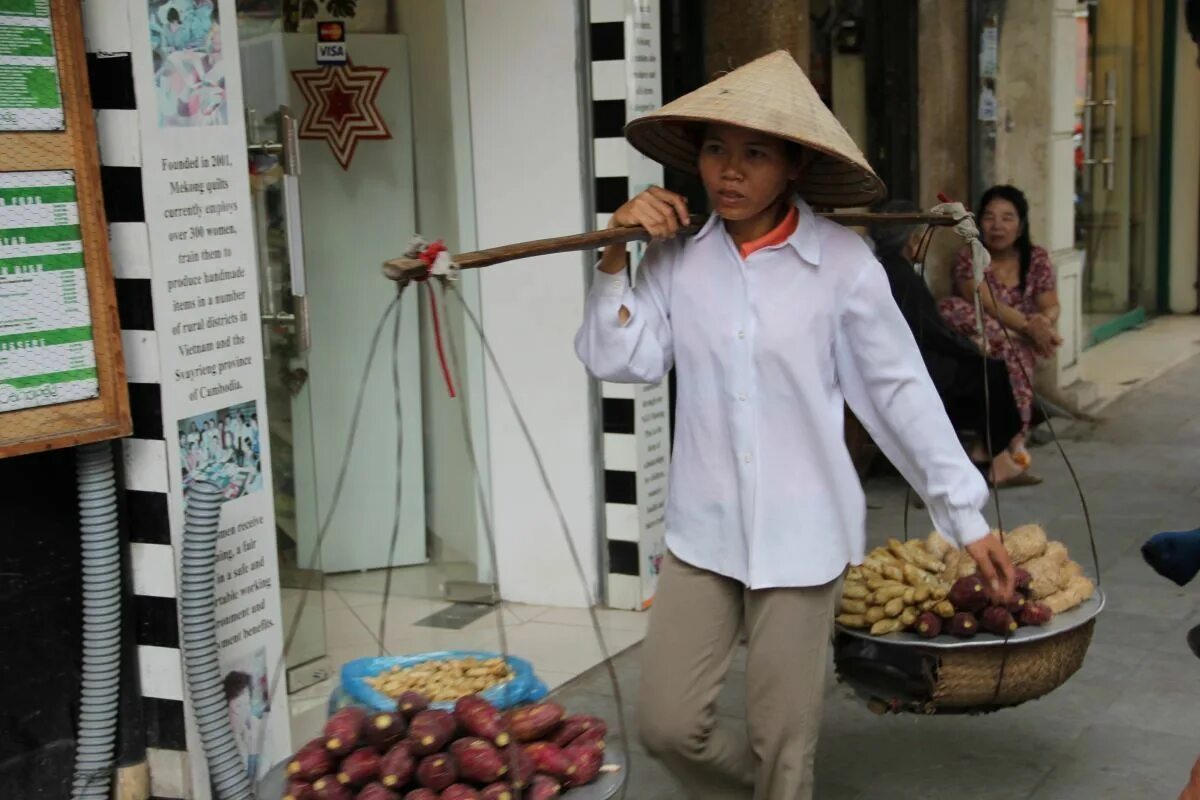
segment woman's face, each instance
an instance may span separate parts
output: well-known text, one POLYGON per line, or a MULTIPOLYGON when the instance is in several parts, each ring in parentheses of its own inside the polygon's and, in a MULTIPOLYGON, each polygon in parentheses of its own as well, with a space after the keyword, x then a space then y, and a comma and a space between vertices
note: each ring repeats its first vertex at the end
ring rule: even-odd
POLYGON ((698 163, 700 174, 713 208, 723 219, 736 221, 754 218, 773 205, 786 190, 790 182, 799 178, 800 167, 790 158, 784 141, 767 135, 734 126, 712 125, 705 132, 698 163))
POLYGON ((983 211, 980 221, 984 244, 990 251, 997 252, 1005 251, 1013 247, 1020 233, 1021 221, 1016 207, 1007 200, 997 198, 990 201, 983 211))

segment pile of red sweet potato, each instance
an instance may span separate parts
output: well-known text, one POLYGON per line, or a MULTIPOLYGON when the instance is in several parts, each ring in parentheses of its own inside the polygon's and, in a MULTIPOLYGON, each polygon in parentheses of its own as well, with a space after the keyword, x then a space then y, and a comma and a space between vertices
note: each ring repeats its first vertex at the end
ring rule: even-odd
POLYGON ((287 767, 289 782, 284 800, 515 800, 519 793, 526 800, 544 800, 595 780, 603 767, 606 725, 600 718, 582 715, 568 716, 562 707, 550 701, 521 707, 504 714, 476 694, 458 699, 453 712, 431 709, 426 698, 411 692, 400 698, 395 712, 371 715, 357 707, 343 708, 328 719, 322 736, 301 747, 287 767))
POLYGON ((1011 600, 1003 604, 992 601, 982 580, 976 574, 960 578, 953 584, 948 596, 955 613, 950 619, 944 620, 936 614, 927 611, 919 616, 913 629, 924 638, 933 638, 944 632, 960 638, 971 638, 980 630, 1006 637, 1015 632, 1020 625, 1044 625, 1053 618, 1053 611, 1044 604, 1030 599, 1030 572, 1017 568, 1017 592, 1011 600))

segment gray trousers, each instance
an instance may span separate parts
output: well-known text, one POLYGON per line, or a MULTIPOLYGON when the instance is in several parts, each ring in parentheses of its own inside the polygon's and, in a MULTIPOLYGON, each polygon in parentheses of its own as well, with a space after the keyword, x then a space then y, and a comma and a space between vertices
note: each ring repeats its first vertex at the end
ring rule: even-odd
POLYGON ((840 579, 819 587, 748 590, 741 583, 683 563, 668 552, 664 559, 644 645, 638 704, 638 729, 644 745, 682 782, 689 800, 809 800, 813 794, 813 764, 820 723, 833 618, 840 579), (748 637, 746 717, 745 729, 715 715, 715 704, 744 627, 748 637))

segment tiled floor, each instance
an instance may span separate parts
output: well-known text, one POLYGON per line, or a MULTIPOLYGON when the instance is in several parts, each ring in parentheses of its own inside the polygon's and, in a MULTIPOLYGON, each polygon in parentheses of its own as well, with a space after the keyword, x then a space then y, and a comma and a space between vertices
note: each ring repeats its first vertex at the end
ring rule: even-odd
MULTIPOLYGON (((458 562, 440 562, 424 565, 397 568, 392 570, 391 597, 435 598, 444 596, 444 584, 448 581, 469 581, 477 578, 474 564, 458 562)), ((387 576, 386 570, 373 570, 368 572, 331 575, 326 578, 326 588, 345 594, 382 596, 385 592, 387 576)))
MULTIPOLYGON (((603 662, 606 653, 613 656, 640 642, 645 633, 646 613, 598 609, 602 647, 586 609, 553 608, 507 603, 456 631, 415 624, 451 604, 427 597, 397 596, 395 585, 384 616, 386 628, 380 639, 383 576, 382 572, 329 578, 324 592, 312 592, 307 600, 301 630, 317 636, 319 628, 312 616, 323 612, 327 655, 334 672, 351 659, 385 654, 396 655, 448 649, 471 649, 501 652, 501 639, 497 618, 503 619, 507 651, 531 662, 538 676, 553 690, 603 662)), ((313 737, 323 723, 326 704, 337 679, 331 679, 290 696, 293 741, 299 744, 313 737)), ((422 586, 432 589, 438 578, 432 568, 415 582, 407 575, 397 582, 414 591, 422 586)), ((296 609, 300 594, 298 590, 284 590, 285 609, 296 609)))

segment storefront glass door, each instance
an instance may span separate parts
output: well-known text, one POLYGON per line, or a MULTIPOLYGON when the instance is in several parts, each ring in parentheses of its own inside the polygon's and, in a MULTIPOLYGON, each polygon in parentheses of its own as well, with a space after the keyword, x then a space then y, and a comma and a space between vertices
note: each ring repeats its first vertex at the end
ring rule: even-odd
POLYGON ((1142 322, 1151 300, 1155 270, 1151 216, 1154 143, 1152 117, 1152 66, 1157 48, 1153 46, 1152 4, 1136 4, 1113 0, 1081 2, 1077 14, 1076 162, 1076 246, 1084 253, 1084 336, 1094 344, 1142 322))
POLYGON ((300 168, 295 118, 288 108, 262 109, 246 108, 251 185, 259 269, 260 301, 263 329, 265 374, 273 467, 277 536, 286 632, 290 633, 299 616, 299 628, 285 656, 288 664, 289 691, 296 692, 328 677, 324 607, 320 594, 326 578, 313 559, 312 547, 303 548, 299 531, 316 527, 315 477, 311 452, 313 436, 308 384, 310 340, 298 183, 300 168), (317 590, 302 604, 303 590, 317 590))
MULTIPOLYGON (((414 289, 396 307, 394 286, 381 276, 379 264, 404 252, 416 230, 416 203, 408 47, 404 37, 380 33, 349 36, 350 63, 340 67, 317 64, 315 32, 291 32, 291 23, 267 12, 239 15, 239 39, 258 240, 268 402, 270 410, 285 628, 298 631, 286 654, 292 693, 323 680, 349 659, 379 654, 378 623, 383 607, 381 593, 437 596, 442 585, 424 580, 428 565, 420 311, 414 289), (361 131, 359 115, 368 104, 383 128, 346 144, 338 131, 361 131), (315 107, 327 114, 306 128, 304 115, 315 107), (364 94, 364 73, 372 82, 364 94)), ((401 647, 402 626, 393 623, 386 647, 401 647)))

